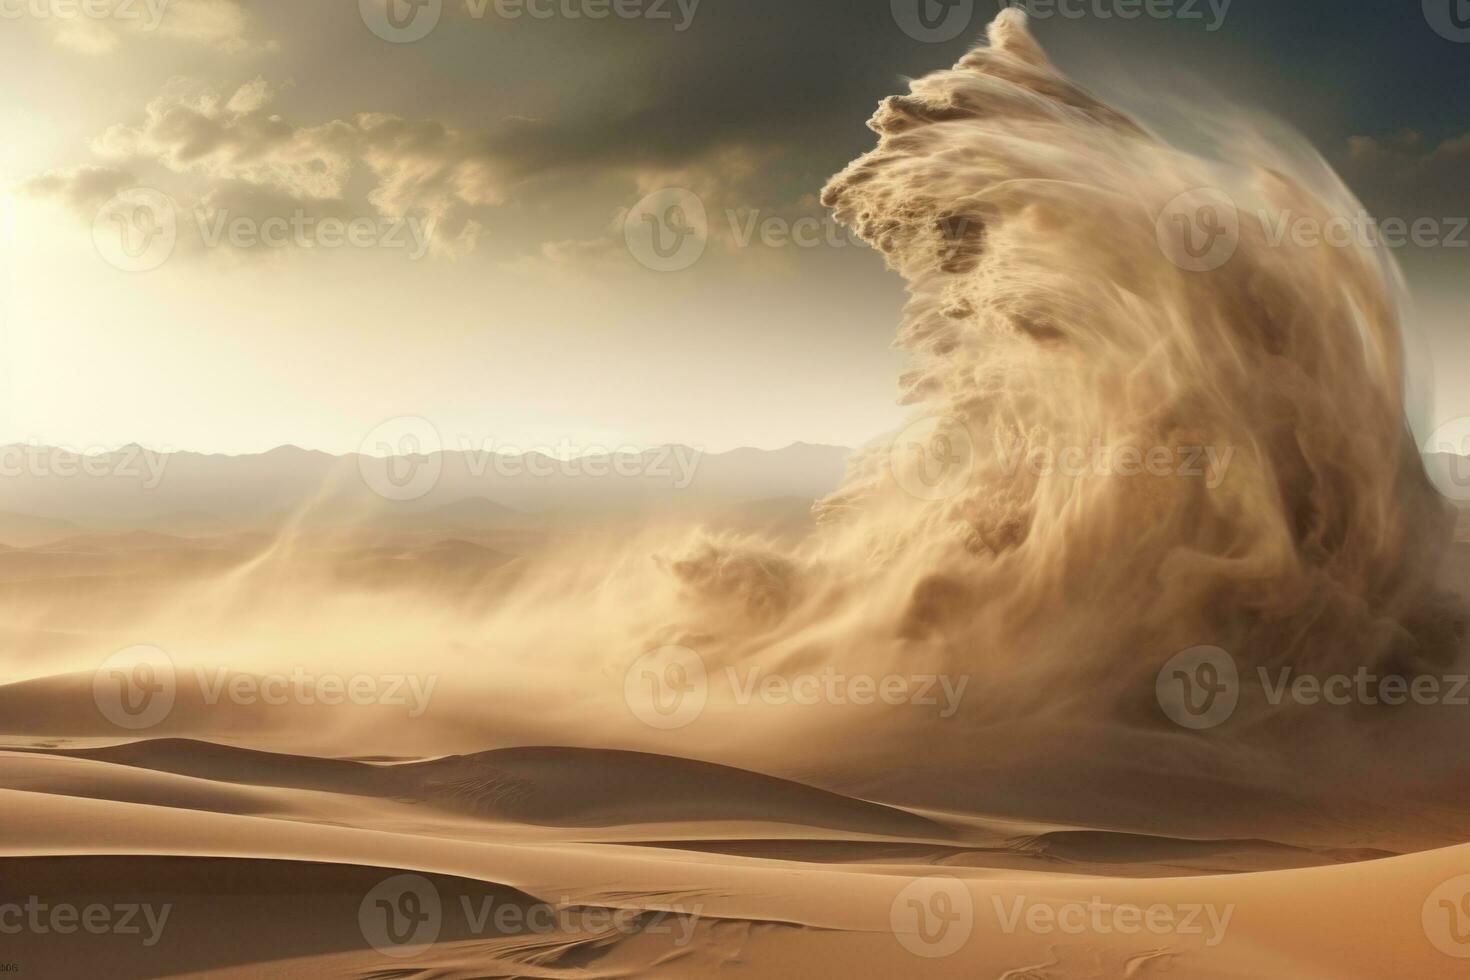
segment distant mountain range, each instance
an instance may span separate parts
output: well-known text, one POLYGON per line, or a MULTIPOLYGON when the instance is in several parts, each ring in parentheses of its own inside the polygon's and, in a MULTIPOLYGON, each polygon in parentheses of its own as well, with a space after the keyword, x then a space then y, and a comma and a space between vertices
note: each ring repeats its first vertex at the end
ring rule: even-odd
POLYGON ((335 455, 288 446, 255 455, 157 454, 132 445, 106 455, 85 457, 32 446, 0 447, 7 474, 0 478, 0 540, 9 540, 26 527, 53 539, 69 530, 145 529, 178 534, 207 534, 272 527, 291 520, 313 526, 364 521, 420 527, 513 527, 546 516, 649 515, 697 513, 789 514, 839 486, 851 449, 798 443, 780 450, 739 449, 710 455, 680 444, 645 451, 561 460, 537 452, 515 455, 452 451, 386 458, 355 454, 335 455))
MULTIPOLYGON (((844 475, 849 448, 798 443, 779 450, 742 449, 709 455, 679 444, 641 452, 560 460, 537 452, 514 456, 454 451, 391 458, 330 454, 288 446, 253 455, 155 454, 130 445, 110 454, 85 458, 33 446, 0 447, 6 473, 0 477, 0 542, 23 546, 98 532, 142 530, 189 536, 266 530, 290 523, 309 530, 367 522, 386 530, 461 532, 474 530, 532 528, 550 519, 693 514, 742 526, 791 526, 804 519, 812 502, 838 487, 844 475)), ((1424 457, 1427 471, 1441 491, 1463 506, 1470 502, 1470 458, 1437 453, 1424 457)))

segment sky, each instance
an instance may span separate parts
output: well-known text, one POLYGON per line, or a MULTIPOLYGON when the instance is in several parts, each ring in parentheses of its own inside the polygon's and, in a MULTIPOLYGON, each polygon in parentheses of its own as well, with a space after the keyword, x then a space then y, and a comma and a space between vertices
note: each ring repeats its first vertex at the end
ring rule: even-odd
MULTIPOLYGON (((449 448, 548 448, 562 454, 680 442, 711 451, 806 442, 855 445, 897 425, 898 356, 889 348, 904 297, 877 254, 832 225, 815 198, 826 178, 874 143, 864 120, 908 78, 951 65, 982 34, 993 0, 609 0, 0 0, 0 227, 3 358, 0 439, 88 450, 137 442, 159 449, 244 453, 290 444, 337 453, 357 451, 388 419, 427 418, 449 448)), ((1165 132, 1230 107, 1272 117, 1312 142, 1378 219, 1435 220, 1435 240, 1395 249, 1409 281, 1415 425, 1425 431, 1470 411, 1469 277, 1470 33, 1462 0, 1347 4, 1326 0, 1028 0, 1035 33, 1065 72, 1165 132)))

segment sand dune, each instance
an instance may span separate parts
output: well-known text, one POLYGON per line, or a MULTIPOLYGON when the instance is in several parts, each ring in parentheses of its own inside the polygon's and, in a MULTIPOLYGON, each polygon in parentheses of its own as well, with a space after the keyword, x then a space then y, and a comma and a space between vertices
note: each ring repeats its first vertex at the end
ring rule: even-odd
MULTIPOLYGON (((119 751, 5 755, 6 897, 43 894, 51 905, 152 903, 155 918, 170 908, 158 942, 145 945, 147 933, 82 936, 30 933, 7 947, 7 958, 34 966, 62 953, 71 968, 107 965, 108 976, 181 976, 233 968, 290 976, 384 976, 398 967, 437 976, 691 976, 714 970, 744 976, 804 976, 819 968, 869 976, 1102 978, 1127 976, 1380 978, 1461 976, 1464 971, 1425 939, 1435 888, 1470 866, 1470 847, 1318 868, 1220 876, 1106 877, 950 863, 914 852, 820 857, 833 838, 789 839, 778 855, 705 854, 671 842, 652 847, 594 840, 617 829, 610 824, 518 839, 500 823, 427 827, 390 810, 358 816, 359 825, 381 821, 383 829, 361 829, 334 821, 349 811, 312 802, 374 789, 349 762, 301 759, 248 761, 190 743, 137 743, 119 751), (361 907, 379 889, 421 888, 425 880, 437 900, 437 944, 402 958, 361 907), (954 925, 965 939, 941 957, 901 926, 913 895, 929 902, 936 889, 962 898, 954 925), (1061 913, 1097 902, 1109 910, 1103 930, 1083 934, 1015 929, 1014 918, 1047 907, 1061 913), (1112 914, 1153 907, 1199 916, 1200 930, 1153 934, 1112 914), (185 777, 138 769, 141 761, 197 771, 185 777), (198 774, 230 758, 228 785, 198 774), (483 909, 519 908, 494 927, 483 909), (114 783, 77 765, 128 773, 114 783), (622 926, 590 910, 627 910, 622 926), (263 776, 271 790, 244 786, 263 776)), ((714 811, 692 818, 676 803, 663 826, 696 836, 721 825, 714 811)), ((541 750, 509 757, 540 772, 566 765, 566 754, 541 750)), ((1113 840, 1112 858, 1158 857, 1160 844, 1113 840)), ((614 758, 599 760, 611 779, 658 762, 614 758)), ((643 783, 644 817, 661 815, 660 793, 643 783)), ((833 822, 816 807, 809 833, 833 822)), ((396 800, 408 812, 421 801, 396 800)))
POLYGON ((639 753, 563 748, 506 749, 418 762, 383 764, 269 753, 180 739, 161 739, 95 748, 32 750, 39 753, 175 774, 216 782, 385 797, 496 820, 564 827, 603 827, 635 823, 647 818, 647 786, 658 786, 660 822, 706 821, 784 823, 803 828, 826 828, 860 833, 941 838, 947 833, 941 825, 901 810, 858 801, 791 782, 727 767, 639 753))

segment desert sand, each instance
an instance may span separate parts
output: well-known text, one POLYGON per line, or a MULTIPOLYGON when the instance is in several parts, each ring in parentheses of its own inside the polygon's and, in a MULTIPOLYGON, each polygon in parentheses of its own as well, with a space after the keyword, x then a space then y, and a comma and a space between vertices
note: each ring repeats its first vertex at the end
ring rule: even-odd
POLYGON ((1464 976, 1443 884, 1470 872, 1470 813, 1463 794, 1407 778, 1391 791, 1353 782, 1351 762, 1317 780, 1308 749, 1281 752, 1281 770, 1250 782, 1195 751, 1195 736, 1160 730, 1144 735, 930 719, 911 727, 896 709, 710 703, 705 717, 680 730, 652 730, 620 702, 622 678, 568 678, 555 698, 534 668, 486 678, 478 647, 422 643, 411 668, 437 680, 423 713, 410 696, 358 703, 264 703, 270 664, 249 650, 311 606, 318 625, 277 656, 285 683, 293 659, 320 674, 405 663, 391 654, 414 630, 469 638, 488 601, 533 573, 516 570, 565 534, 584 547, 608 527, 549 529, 485 529, 451 546, 388 529, 376 549, 345 548, 337 535, 301 542, 285 581, 236 583, 225 606, 205 605, 224 578, 261 566, 262 539, 98 534, 0 553, 13 647, 29 651, 11 667, 32 675, 1 686, 4 901, 41 923, 4 936, 4 960, 28 975, 374 977, 791 976, 1363 978, 1464 976), (119 727, 98 702, 94 670, 55 669, 142 636, 127 609, 174 600, 153 627, 174 657, 175 687, 168 715, 133 733, 119 727), (433 943, 415 946, 405 910, 399 943, 385 932, 388 912, 368 899, 402 910, 433 908, 433 943), (90 933, 80 925, 88 908, 130 908, 125 930, 90 933), (306 653, 325 630, 353 650, 340 661, 306 653), (215 650, 219 663, 188 662, 188 649, 215 650), (240 675, 262 684, 217 694, 240 675), (404 907, 409 892, 434 899, 404 907))

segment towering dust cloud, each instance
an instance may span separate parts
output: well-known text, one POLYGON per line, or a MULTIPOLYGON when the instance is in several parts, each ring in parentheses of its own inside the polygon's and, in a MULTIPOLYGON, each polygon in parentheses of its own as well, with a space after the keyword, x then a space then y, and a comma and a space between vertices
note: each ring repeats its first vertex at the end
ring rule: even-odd
POLYGON ((989 28, 990 43, 883 103, 870 121, 879 145, 829 182, 822 199, 907 279, 911 296, 897 342, 911 357, 901 388, 922 433, 861 455, 842 490, 817 506, 837 551, 878 568, 867 599, 895 616, 890 631, 912 647, 942 648, 944 661, 1023 680, 1012 696, 1041 696, 1080 709, 1152 690, 1152 677, 1176 651, 1205 643, 1227 648, 1241 664, 1322 671, 1435 672, 1452 660, 1461 628, 1454 607, 1435 593, 1436 568, 1450 535, 1443 503, 1428 483, 1404 418, 1398 270, 1379 248, 1278 243, 1265 216, 1292 213, 1327 221, 1361 207, 1320 160, 1295 160, 1244 129, 1224 136, 1216 161, 1179 150, 1071 84, 1047 61, 1018 10, 1005 10, 989 28), (926 494, 944 465, 964 475, 946 493, 926 494))

